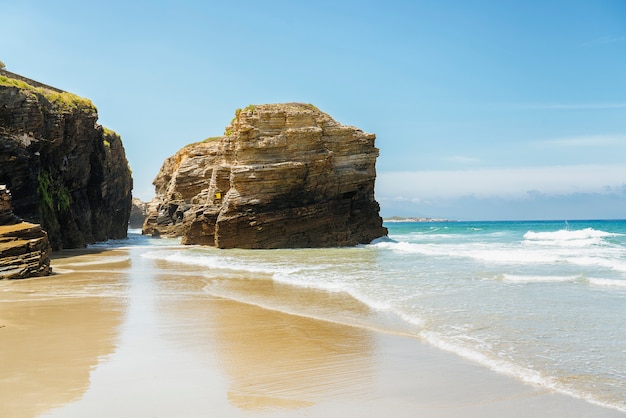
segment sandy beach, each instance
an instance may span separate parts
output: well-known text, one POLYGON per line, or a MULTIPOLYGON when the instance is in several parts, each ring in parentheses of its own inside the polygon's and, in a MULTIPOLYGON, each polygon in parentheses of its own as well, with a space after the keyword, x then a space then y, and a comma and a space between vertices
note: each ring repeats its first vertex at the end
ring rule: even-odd
MULTIPOLYGON (((217 296, 206 291, 201 267, 184 266, 143 257, 144 247, 107 250, 66 251, 55 255, 52 265, 56 274, 46 278, 0 282, 0 417, 137 417, 282 416, 335 417, 351 416, 442 417, 596 417, 625 416, 619 412, 517 381, 425 344, 418 339, 291 314, 217 296)), ((256 298, 299 299, 323 305, 329 296, 322 291, 270 284, 261 289, 241 281, 238 291, 254 293, 256 298)), ((352 312, 368 309, 346 297, 344 301, 333 299, 332 304, 345 303, 352 312)))

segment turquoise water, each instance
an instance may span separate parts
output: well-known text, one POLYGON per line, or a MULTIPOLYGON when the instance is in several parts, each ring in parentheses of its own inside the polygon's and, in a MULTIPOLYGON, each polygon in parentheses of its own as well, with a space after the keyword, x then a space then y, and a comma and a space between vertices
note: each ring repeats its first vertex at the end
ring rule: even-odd
MULTIPOLYGON (((389 237, 367 245, 351 248, 275 250, 221 250, 205 247, 164 246, 168 241, 147 241, 153 248, 145 256, 170 263, 189 264, 204 267, 204 292, 291 313, 409 336, 464 357, 499 372, 529 383, 552 389, 626 412, 626 221, 563 221, 559 222, 460 222, 438 223, 387 223, 389 237), (291 300, 249 290, 262 283, 266 285, 306 288, 324 297, 305 300, 291 300)), ((140 236, 132 234, 129 241, 147 244, 140 236)))

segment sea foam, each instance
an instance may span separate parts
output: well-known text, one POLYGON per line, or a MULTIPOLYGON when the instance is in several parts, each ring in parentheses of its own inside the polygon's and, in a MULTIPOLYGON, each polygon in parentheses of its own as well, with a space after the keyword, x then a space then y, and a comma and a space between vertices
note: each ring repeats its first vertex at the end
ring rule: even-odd
POLYGON ((613 287, 626 288, 626 280, 612 279, 593 278, 589 278, 588 281, 590 285, 604 287, 613 287))
POLYGON ((539 283, 562 282, 574 282, 580 280, 580 276, 550 276, 534 275, 530 276, 505 274, 502 277, 502 281, 512 283, 539 283))

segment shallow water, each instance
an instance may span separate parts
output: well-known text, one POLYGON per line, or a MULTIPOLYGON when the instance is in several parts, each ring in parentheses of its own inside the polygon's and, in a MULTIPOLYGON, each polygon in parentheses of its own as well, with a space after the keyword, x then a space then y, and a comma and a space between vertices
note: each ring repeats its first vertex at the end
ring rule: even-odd
MULTIPOLYGON (((204 247, 168 247, 173 241, 151 241, 156 246, 142 256, 160 262, 201 267, 204 279, 203 291, 209 295, 219 296, 289 313, 414 337, 518 379, 626 412, 626 232, 626 221, 564 222, 464 222, 442 223, 388 223, 389 237, 368 245, 351 248, 280 250, 222 250, 204 247), (292 297, 273 298, 267 289, 281 286, 313 288, 321 291, 321 297, 304 299, 295 291, 292 297)), ((131 241, 142 238, 131 236, 131 241)))

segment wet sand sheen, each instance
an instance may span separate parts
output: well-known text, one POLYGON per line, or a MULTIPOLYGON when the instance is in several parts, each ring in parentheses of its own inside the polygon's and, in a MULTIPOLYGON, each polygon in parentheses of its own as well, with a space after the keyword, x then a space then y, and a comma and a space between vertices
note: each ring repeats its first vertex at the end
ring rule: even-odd
POLYGON ((224 283, 204 278, 202 269, 140 257, 145 247, 109 251, 64 253, 52 263, 56 271, 64 272, 49 278, 17 282, 0 282, 0 416, 31 417, 129 416, 186 417, 209 416, 402 416, 624 416, 618 412, 520 383, 411 339, 285 313, 225 298, 227 291, 258 305, 264 300, 273 306, 317 305, 327 313, 335 306, 339 316, 354 320, 369 313, 358 303, 322 292, 263 282, 242 280, 224 283))
MULTIPOLYGON (((79 399, 89 384, 90 371, 105 357, 114 351, 116 330, 122 320, 123 304, 114 297, 92 294, 93 281, 99 279, 85 272, 68 273, 63 276, 64 283, 57 289, 57 283, 61 276, 17 282, 1 282, 0 291, 0 417, 29 417, 36 416, 56 406, 60 406, 79 399)), ((111 276, 120 276, 121 273, 112 273, 111 276)))

